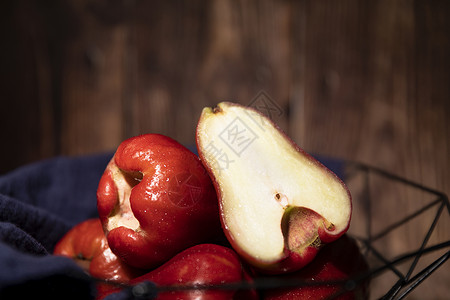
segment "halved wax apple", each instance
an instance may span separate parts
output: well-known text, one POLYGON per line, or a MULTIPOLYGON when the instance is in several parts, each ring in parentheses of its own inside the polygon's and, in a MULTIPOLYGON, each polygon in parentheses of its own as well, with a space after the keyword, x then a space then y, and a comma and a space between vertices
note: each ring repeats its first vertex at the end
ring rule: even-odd
POLYGON ((199 155, 214 182, 219 201, 222 226, 229 241, 236 251, 254 266, 269 273, 282 273, 296 270, 304 266, 313 259, 321 245, 335 240, 345 233, 348 228, 352 210, 350 193, 343 182, 333 173, 298 146, 269 119, 254 109, 231 103, 224 102, 213 108, 203 108, 197 127, 196 138, 199 155))

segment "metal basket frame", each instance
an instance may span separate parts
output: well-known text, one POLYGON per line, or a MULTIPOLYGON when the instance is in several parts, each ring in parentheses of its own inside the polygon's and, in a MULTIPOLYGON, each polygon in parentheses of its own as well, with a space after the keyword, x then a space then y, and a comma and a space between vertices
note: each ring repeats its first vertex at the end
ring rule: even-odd
MULTIPOLYGON (((362 172, 366 183, 366 198, 369 218, 372 218, 371 209, 372 202, 370 198, 370 176, 377 176, 382 177, 395 182, 421 191, 431 195, 432 199, 429 203, 397 221, 395 223, 389 224, 383 229, 373 234, 369 224, 369 228, 366 238, 356 238, 365 246, 365 251, 369 251, 383 263, 383 266, 371 270, 369 276, 374 277, 379 276, 389 270, 399 278, 381 299, 403 299, 409 294, 422 282, 446 262, 450 255, 450 240, 430 246, 428 244, 430 238, 443 214, 448 218, 450 215, 450 204, 447 195, 441 192, 396 175, 366 164, 355 162, 348 162, 348 168, 354 172, 362 172), (422 240, 419 248, 404 254, 394 259, 389 260, 373 246, 374 242, 399 227, 418 217, 431 209, 437 207, 434 217, 428 230, 422 240), (448 249, 443 255, 427 266, 413 275, 419 262, 423 255, 432 252, 437 251, 443 249, 448 249), (400 271, 396 266, 409 260, 411 262, 406 273, 400 271)), ((371 219, 367 222, 371 225, 371 219)))

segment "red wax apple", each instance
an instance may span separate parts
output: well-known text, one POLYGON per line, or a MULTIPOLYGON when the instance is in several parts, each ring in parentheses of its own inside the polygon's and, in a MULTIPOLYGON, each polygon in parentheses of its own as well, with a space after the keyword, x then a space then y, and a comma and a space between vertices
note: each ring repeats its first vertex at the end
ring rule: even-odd
POLYGON ((197 156, 173 139, 159 134, 147 134, 128 139, 121 143, 100 180, 97 192, 97 207, 109 245, 113 252, 127 263, 135 267, 148 269, 157 267, 177 253, 193 245, 201 243, 220 232, 217 198, 211 180, 197 156))
MULTIPOLYGON (((213 285, 240 283, 249 279, 245 272, 237 255, 232 249, 218 245, 212 244, 199 244, 183 251, 175 256, 158 268, 129 282, 131 285, 146 281, 154 282, 157 286, 166 288, 175 287, 188 287, 213 285)), ((256 292, 231 289, 223 289, 211 288, 207 289, 200 288, 196 289, 176 290, 159 290, 157 300, 182 299, 210 300, 231 299, 258 299, 256 292)))
POLYGON ((54 254, 69 257, 73 259, 87 272, 92 276, 96 278, 117 283, 125 283, 134 278, 142 274, 142 270, 131 267, 127 265, 113 254, 108 246, 102 227, 101 223, 99 219, 90 219, 80 223, 67 232, 56 245, 54 249, 54 254))
POLYGON ((305 299, 315 300, 324 299, 337 299, 341 300, 368 299, 369 294, 369 281, 368 277, 358 278, 366 274, 369 269, 367 264, 357 245, 354 240, 345 235, 336 241, 325 246, 311 263, 304 268, 294 273, 279 276, 290 281, 295 280, 306 285, 297 287, 271 290, 267 291, 264 297, 267 300, 282 300, 305 299), (353 281, 346 287, 345 282, 351 279, 353 281), (335 281, 339 283, 326 283, 335 281))
POLYGON ((204 108, 198 123, 196 137, 199 156, 213 179, 219 200, 222 226, 229 241, 235 250, 253 266, 268 273, 282 273, 294 271, 303 267, 313 259, 322 245, 334 241, 346 232, 350 222, 352 207, 350 194, 344 183, 333 173, 299 147, 282 132, 271 120, 255 110, 233 103, 224 102, 213 108, 204 108))

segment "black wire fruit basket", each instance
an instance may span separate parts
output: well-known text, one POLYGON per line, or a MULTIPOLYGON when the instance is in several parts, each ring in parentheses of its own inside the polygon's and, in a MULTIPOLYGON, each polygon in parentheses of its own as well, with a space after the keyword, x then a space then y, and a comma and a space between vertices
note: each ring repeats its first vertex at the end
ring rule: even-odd
MULTIPOLYGON (((369 265, 369 271, 344 281, 322 282, 304 282, 296 280, 286 280, 279 277, 258 277, 251 282, 215 285, 179 286, 158 286, 147 282, 129 288, 129 295, 134 299, 154 298, 159 293, 174 291, 196 289, 257 289, 262 296, 268 290, 274 289, 327 284, 340 287, 328 299, 337 299, 343 294, 354 291, 362 281, 370 280, 369 299, 397 299, 414 298, 414 291, 420 286, 437 270, 445 264, 450 255, 450 239, 436 233, 440 230, 448 235, 448 229, 444 229, 450 218, 450 204, 447 196, 443 193, 366 164, 355 162, 345 162, 337 166, 337 173, 344 177, 353 197, 353 216, 348 235, 357 241, 359 247, 369 265)), ((444 297, 427 291, 427 298, 434 299, 444 297)), ((432 283, 428 289, 433 289, 432 283)))
MULTIPOLYGON (((434 272, 445 264, 450 254, 450 243, 447 226, 450 214, 450 204, 447 196, 443 193, 371 166, 353 162, 347 162, 345 180, 353 194, 354 203, 353 220, 349 231, 359 242, 362 250, 370 266, 371 288, 371 299, 402 299, 411 294, 434 272), (448 236, 441 236, 443 231, 448 236)), ((447 296, 433 296, 429 294, 430 298, 443 297, 447 296)))

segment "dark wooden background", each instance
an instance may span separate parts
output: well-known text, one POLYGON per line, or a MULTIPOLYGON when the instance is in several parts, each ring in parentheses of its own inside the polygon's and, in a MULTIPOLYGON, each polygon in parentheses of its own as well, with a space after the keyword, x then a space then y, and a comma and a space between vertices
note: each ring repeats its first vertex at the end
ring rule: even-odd
MULTIPOLYGON (((248 105, 263 92, 281 109, 275 120, 301 146, 309 152, 365 162, 449 194, 450 186, 450 1, 356 1, 222 1, 54 0, 50 1, 2 0, 0 12, 0 74, 1 123, 0 174, 25 164, 58 155, 81 155, 112 150, 125 138, 142 133, 156 132, 168 135, 185 144, 193 144, 196 123, 203 106, 211 106, 222 100, 229 100, 248 105)), ((423 290, 424 296, 431 292, 448 296, 448 263, 447 269, 438 271, 423 290)), ((448 240, 450 225, 448 221, 437 233, 448 240)))

